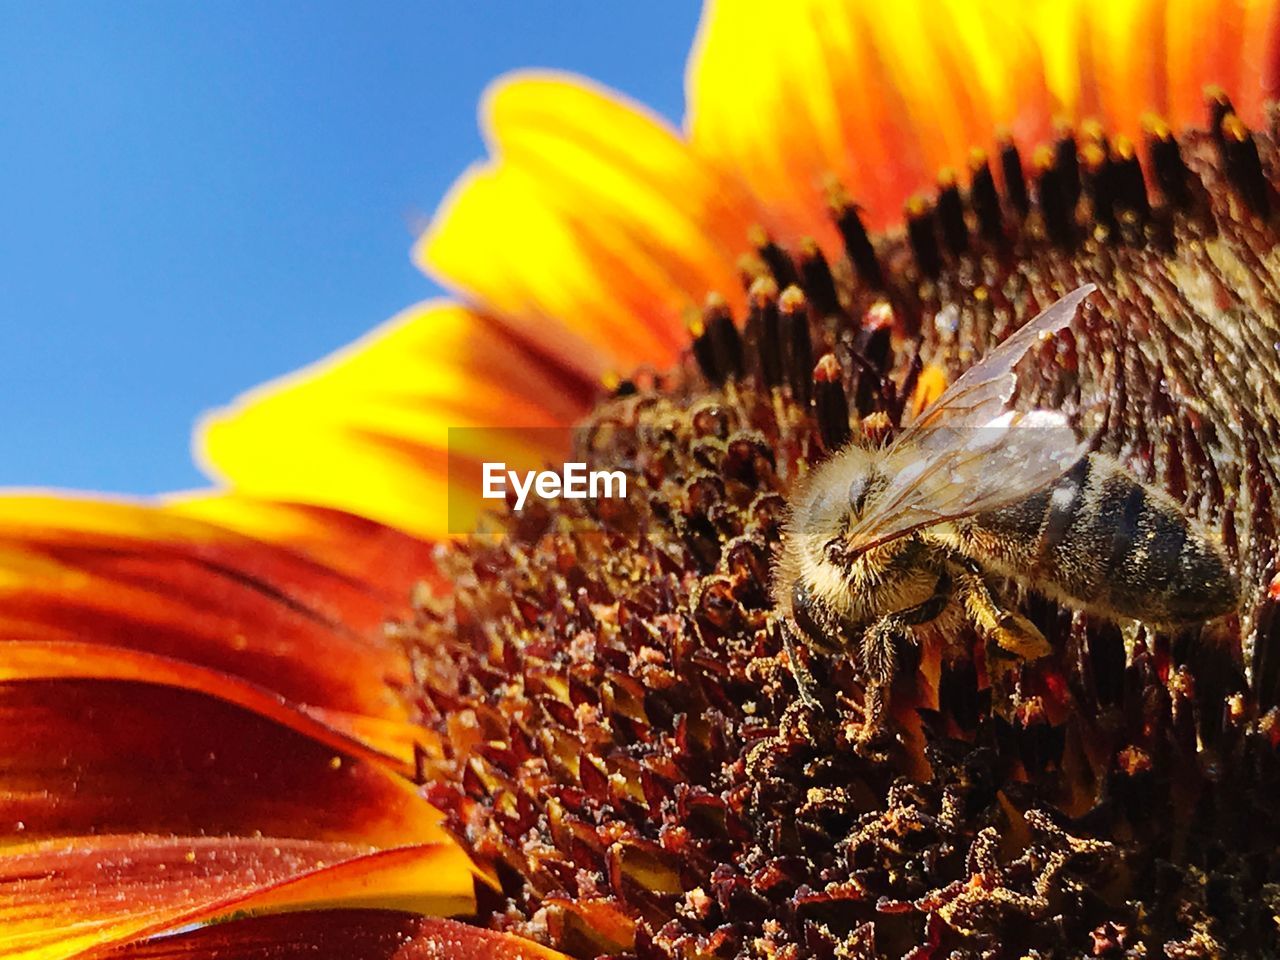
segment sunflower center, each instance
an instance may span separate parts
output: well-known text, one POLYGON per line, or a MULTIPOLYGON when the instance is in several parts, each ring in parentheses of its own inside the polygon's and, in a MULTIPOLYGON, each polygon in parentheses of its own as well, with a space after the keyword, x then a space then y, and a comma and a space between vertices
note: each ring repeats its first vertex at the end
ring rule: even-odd
POLYGON ((1272 211, 1276 148, 1215 101, 1214 132, 1174 136, 1152 124, 1145 171, 1132 145, 1086 128, 1033 155, 1029 177, 1012 142, 999 146, 1000 190, 985 155, 975 154, 966 191, 946 173, 934 201, 912 201, 902 233, 870 238, 854 206, 833 190, 832 205, 847 254, 832 262, 810 242, 786 250, 761 233, 743 264, 751 313, 737 319, 714 297, 695 326, 686 363, 665 375, 628 380, 578 431, 575 459, 630 475, 635 492, 624 501, 536 503, 500 519, 502 534, 456 545, 445 558, 457 590, 407 627, 424 723, 439 732, 443 749, 423 764, 430 796, 477 858, 495 867, 501 887, 484 895, 482 922, 533 936, 575 956, 690 957, 919 956, 1078 956, 1261 954, 1276 950, 1274 867, 1280 843, 1271 808, 1280 783, 1275 747, 1280 696, 1280 623, 1268 591, 1277 555, 1275 497, 1280 471, 1280 270, 1272 211), (865 675, 852 655, 811 657, 826 708, 806 706, 786 665, 770 587, 788 498, 798 479, 853 435, 879 440, 939 375, 953 377, 1049 302, 1087 281, 1101 291, 1069 333, 1022 367, 1017 404, 1065 411, 1139 478, 1160 487, 1222 538, 1238 566, 1248 604, 1240 615, 1175 635, 1068 611, 1035 594, 1008 589, 1054 653, 994 676, 971 629, 897 649, 889 719, 868 738, 865 675))

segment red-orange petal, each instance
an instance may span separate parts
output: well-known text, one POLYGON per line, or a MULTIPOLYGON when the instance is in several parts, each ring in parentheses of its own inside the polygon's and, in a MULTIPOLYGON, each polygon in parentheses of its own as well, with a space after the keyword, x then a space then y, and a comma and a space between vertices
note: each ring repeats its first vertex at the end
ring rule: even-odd
POLYGON ((335 910, 250 918, 214 925, 173 936, 130 945, 107 955, 111 960, 258 960, 569 960, 565 955, 523 938, 487 930, 449 919, 419 917, 398 912, 335 910))
POLYGON ((79 836, 0 848, 0 956, 28 960, 100 955, 112 946, 185 925, 242 911, 277 911, 336 906, 380 907, 446 915, 471 909, 470 878, 459 868, 457 848, 445 845, 415 845, 380 851, 354 844, 265 837, 161 837, 142 835, 79 836))
POLYGON ((408 669, 399 649, 382 635, 382 622, 395 611, 390 598, 365 582, 355 581, 297 552, 151 507, 47 497, 0 497, 0 638, 85 643, 138 651, 187 662, 251 682, 301 705, 395 721, 405 720, 405 708, 388 685, 407 682, 408 669))
POLYGON ((302 553, 335 573, 364 584, 394 608, 401 608, 414 589, 422 584, 446 590, 447 582, 435 567, 436 544, 360 515, 325 507, 267 500, 211 489, 167 495, 162 501, 168 513, 198 519, 237 533, 302 553))
POLYGON ((373 758, 355 756, 244 708, 192 691, 136 681, 65 679, 0 681, 0 841, 100 833, 259 835, 365 843, 385 847, 417 842, 447 842, 438 814, 409 782, 373 758))
POLYGON ((426 269, 491 310, 546 353, 595 377, 611 368, 627 370, 641 363, 667 364, 685 344, 684 313, 700 305, 708 292, 717 291, 742 304, 735 260, 753 216, 737 185, 694 156, 675 131, 638 105, 582 79, 559 74, 521 73, 498 80, 487 93, 480 117, 492 159, 469 170, 455 186, 417 247, 416 257, 426 269))
POLYGON ((251 711, 340 752, 372 760, 405 774, 413 773, 416 749, 436 750, 439 738, 406 719, 385 719, 291 702, 262 686, 196 664, 129 649, 68 641, 0 640, 0 680, 89 679, 136 681, 203 693, 251 711))
POLYGON ((452 434, 462 461, 503 460, 513 465, 538 466, 561 454, 568 435, 562 432, 585 412, 598 386, 587 374, 595 365, 592 352, 570 354, 582 363, 553 358, 538 343, 518 337, 492 318, 448 302, 415 306, 350 347, 302 371, 256 389, 204 420, 196 444, 208 471, 231 486, 238 497, 221 509, 243 509, 242 497, 338 509, 426 537, 439 537, 450 531, 449 512, 470 518, 482 507, 480 483, 450 482, 450 430, 484 430, 483 435, 452 434))
POLYGON ((708 4, 688 72, 689 132, 695 150, 723 169, 736 172, 756 194, 774 231, 792 242, 805 233, 835 245, 824 203, 824 180, 834 174, 880 227, 898 221, 904 200, 929 186, 942 167, 963 168, 970 147, 989 147, 998 126, 1007 126, 1027 149, 1050 137, 1052 120, 1099 118, 1114 132, 1136 138, 1143 113, 1154 109, 1175 123, 1203 122, 1202 86, 1222 83, 1247 119, 1258 121, 1265 96, 1275 94, 1279 35, 1274 0, 1096 0, 999 4, 983 0, 905 0, 888 5, 855 0, 807 0, 783 5, 761 0, 714 0, 708 4))

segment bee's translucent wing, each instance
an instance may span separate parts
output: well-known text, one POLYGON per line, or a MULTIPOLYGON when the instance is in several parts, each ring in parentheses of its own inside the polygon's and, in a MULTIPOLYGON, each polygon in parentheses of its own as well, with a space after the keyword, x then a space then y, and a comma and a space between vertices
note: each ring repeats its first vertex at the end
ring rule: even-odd
POLYGON ((1017 501, 1052 483, 1086 453, 1087 443, 1079 441, 1067 420, 1061 413, 1039 410, 1022 413, 1006 409, 1016 384, 1014 368, 1030 348, 1071 323, 1081 302, 1096 289, 1091 283, 1081 287, 1051 305, 966 372, 933 403, 886 449, 882 466, 890 481, 848 533, 849 544, 856 549, 867 549, 931 524, 995 509, 1017 501))
POLYGON ((950 427, 982 425, 1002 413, 1016 386, 1015 367, 1028 350, 1070 324, 1074 318, 1081 303, 1096 290, 1095 284, 1085 284, 1055 302, 1005 340, 988 355, 964 373, 912 422, 901 439, 909 443, 913 436, 945 420, 950 427))

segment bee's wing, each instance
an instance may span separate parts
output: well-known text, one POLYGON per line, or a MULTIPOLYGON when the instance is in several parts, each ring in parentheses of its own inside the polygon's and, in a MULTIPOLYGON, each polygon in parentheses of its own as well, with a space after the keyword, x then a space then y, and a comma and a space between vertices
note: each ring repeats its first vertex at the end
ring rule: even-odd
POLYGON ((1051 484, 1086 453, 1087 443, 1079 441, 1063 414, 1040 410, 1023 413, 1005 409, 1016 385, 1014 367, 1031 347, 1071 323, 1080 303, 1096 288, 1090 284, 1079 288, 1050 306, 961 376, 885 450, 884 470, 891 479, 869 510, 847 533, 851 547, 865 549, 894 539, 921 527, 1002 507, 1015 502, 1051 484))
POLYGON ((1085 284, 1055 302, 1005 340, 994 350, 962 375, 910 424, 901 439, 905 442, 920 442, 920 435, 944 419, 951 426, 980 426, 1002 414, 1016 386, 1015 367, 1028 350, 1071 323, 1081 303, 1096 290, 1095 284, 1085 284))

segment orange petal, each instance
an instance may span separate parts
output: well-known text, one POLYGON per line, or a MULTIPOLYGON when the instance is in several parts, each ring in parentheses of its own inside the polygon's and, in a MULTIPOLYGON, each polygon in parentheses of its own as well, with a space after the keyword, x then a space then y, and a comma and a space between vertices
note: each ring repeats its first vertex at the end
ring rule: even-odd
POLYGON ((1280 54, 1278 9, 1273 0, 1095 0, 1086 4, 1045 3, 1041 15, 1028 20, 1044 52, 1049 84, 1063 104, 1063 114, 1075 118, 1095 116, 1116 131, 1136 138, 1144 111, 1158 112, 1176 124, 1205 125, 1204 86, 1214 83, 1226 89, 1239 113, 1252 123, 1262 120, 1263 101, 1276 95, 1280 54))
POLYGON ((946 371, 934 364, 928 364, 920 372, 910 400, 909 408, 913 417, 918 416, 936 400, 940 397, 948 385, 946 371))
POLYGON ((394 610, 391 599, 296 552, 152 507, 61 498, 8 496, 0 498, 0 636, 6 639, 77 642, 139 651, 180 660, 246 680, 302 705, 402 722, 406 711, 388 685, 407 683, 409 670, 399 648, 383 636, 382 624, 394 610))
POLYGON ((123 648, 65 641, 5 640, 0 647, 0 680, 89 679, 137 681, 203 693, 259 714, 334 750, 372 760, 408 775, 414 771, 416 748, 438 751, 438 737, 408 720, 392 720, 293 703, 267 689, 215 670, 178 660, 123 648))
POLYGON ((234 957, 238 960, 464 960, 569 960, 564 955, 523 938, 486 930, 448 919, 426 918, 386 911, 333 910, 250 918, 209 926, 178 935, 130 945, 107 955, 114 960, 207 960, 234 957))
POLYGON ((363 582, 387 599, 390 607, 400 608, 416 586, 423 583, 443 589, 449 585, 434 565, 435 544, 380 523, 347 512, 302 504, 268 501, 220 491, 204 490, 166 496, 163 503, 167 512, 196 518, 252 538, 286 546, 302 553, 342 576, 363 582))
POLYGON ((480 457, 536 466, 560 453, 567 436, 550 429, 570 425, 585 411, 596 390, 580 369, 569 368, 516 339, 489 318, 456 305, 442 302, 413 307, 350 347, 305 370, 251 391, 229 408, 210 415, 201 426, 197 442, 206 469, 249 498, 332 508, 372 519, 418 535, 439 536, 448 531, 450 509, 473 515, 481 506, 479 482, 449 484, 449 428, 485 428, 480 457), (506 425, 541 429, 497 430, 506 425))
POLYGON ((1224 84, 1248 119, 1259 120, 1263 96, 1276 85, 1277 35, 1274 3, 1262 0, 1172 0, 1049 0, 1020 4, 997 4, 982 0, 903 0, 887 6, 852 0, 806 0, 791 4, 715 0, 708 4, 688 73, 689 133, 695 149, 721 167, 738 173, 758 196, 775 231, 789 241, 810 233, 828 245, 836 244, 823 203, 824 178, 834 174, 868 211, 872 225, 896 222, 906 197, 929 186, 942 167, 963 167, 970 147, 990 145, 997 126, 1008 126, 1026 148, 1050 137, 1052 119, 1099 117, 1115 132, 1137 137, 1143 111, 1158 110, 1177 123, 1203 121, 1201 86, 1212 81, 1224 84))
POLYGON ((332 746, 245 709, 199 693, 148 683, 107 680, 50 679, 0 682, 0 837, 32 839, 88 833, 215 834, 261 835, 364 843, 384 847, 414 842, 448 842, 439 824, 441 817, 408 782, 375 760, 339 753, 332 746))
POLYGON ((416 845, 381 851, 352 844, 277 838, 159 837, 135 834, 79 837, 0 848, 0 955, 25 960, 66 957, 83 950, 91 956, 113 945, 195 922, 247 910, 295 910, 319 906, 382 907, 440 914, 471 910, 471 881, 454 846, 416 845))
POLYGON ((735 261, 752 218, 744 196, 732 183, 695 158, 674 131, 638 105, 581 79, 556 74, 524 73, 502 78, 489 89, 482 110, 482 124, 492 159, 471 169, 456 185, 415 252, 426 269, 498 313, 523 336, 563 362, 595 377, 612 367, 627 370, 642 362, 667 364, 685 344, 684 312, 700 305, 708 292, 718 291, 742 306, 735 261))

